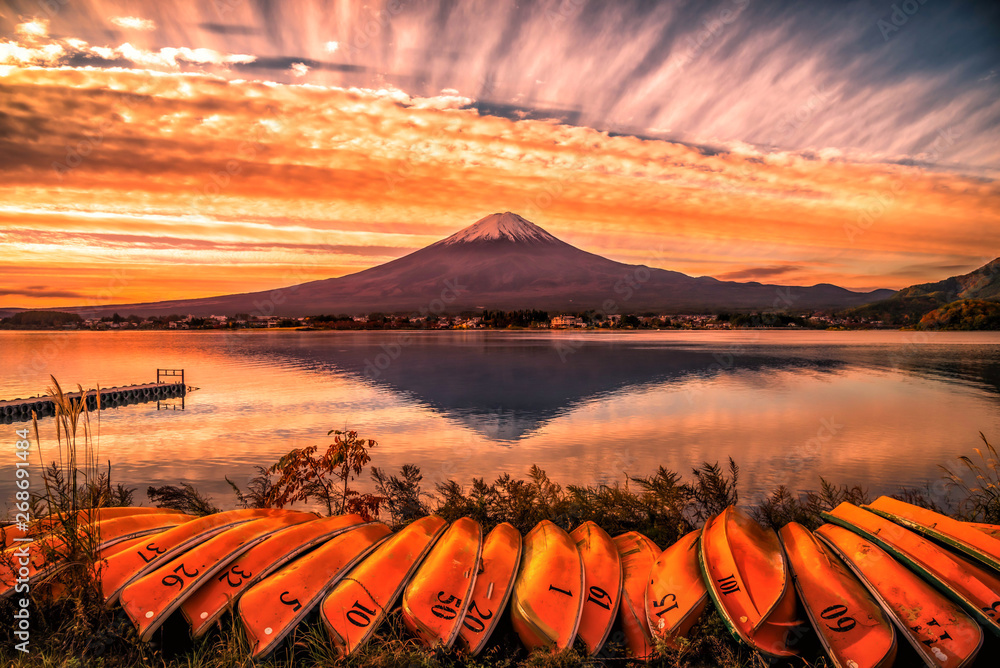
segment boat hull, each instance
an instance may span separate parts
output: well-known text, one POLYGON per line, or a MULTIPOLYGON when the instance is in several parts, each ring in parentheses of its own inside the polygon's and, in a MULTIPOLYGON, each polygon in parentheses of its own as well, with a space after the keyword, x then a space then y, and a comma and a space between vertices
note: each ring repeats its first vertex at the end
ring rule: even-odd
POLYGON ((252 647, 251 657, 258 658, 271 654, 294 628, 309 613, 340 579, 380 544, 391 532, 383 523, 374 522, 353 527, 329 540, 320 547, 274 573, 253 587, 242 596, 237 605, 239 615, 252 647))
POLYGON ((571 647, 577 634, 584 602, 584 575, 583 562, 575 543, 568 533, 546 519, 534 527, 524 539, 524 549, 511 600, 511 619, 513 627, 523 644, 530 650, 547 648, 557 652, 571 647))
POLYGON ((802 525, 792 522, 782 528, 779 534, 802 605, 827 654, 837 668, 886 668, 894 663, 897 651, 895 629, 879 604, 860 581, 802 525))
POLYGON ((655 647, 646 617, 645 608, 645 592, 652 568, 662 550, 651 540, 639 532, 629 532, 615 537, 614 541, 621 560, 623 576, 622 594, 618 610, 618 614, 624 633, 629 654, 634 658, 647 659, 653 656, 655 647))
POLYGON ((677 639, 685 636, 708 606, 709 596, 698 563, 699 544, 701 532, 696 530, 689 533, 661 553, 651 569, 645 592, 645 614, 651 633, 671 647, 678 648, 677 639))
POLYGON ((1000 624, 993 615, 1000 614, 1000 581, 959 556, 948 552, 920 535, 881 516, 846 502, 830 512, 821 514, 827 521, 844 527, 869 540, 933 584, 936 588, 961 606, 985 629, 1000 637, 1000 624))
POLYGON ((620 554, 612 538, 594 522, 587 521, 569 533, 580 553, 584 565, 585 597, 581 618, 577 634, 591 656, 598 654, 606 641, 617 615, 622 595, 623 578, 620 554))
POLYGON ((964 668, 972 664, 983 643, 983 632, 979 625, 958 606, 873 543, 841 526, 826 524, 816 530, 815 535, 843 560, 897 624, 897 628, 927 665, 943 668, 964 668))
POLYGON ((469 606, 482 552, 482 530, 478 523, 470 518, 461 518, 452 523, 427 556, 403 592, 402 613, 404 624, 425 646, 450 648, 454 644, 469 606))
POLYGON ((480 566, 471 597, 471 601, 459 632, 459 641, 472 657, 478 655, 485 646, 506 609, 520 562, 522 551, 522 539, 520 534, 510 523, 502 523, 493 529, 484 540, 480 566))
POLYGON ((700 541, 699 564, 710 595, 725 624, 736 637, 770 657, 783 658, 797 655, 794 645, 805 632, 802 620, 798 617, 794 588, 789 578, 787 564, 775 532, 765 530, 731 505, 722 513, 706 522, 700 541))
POLYGON ((303 553, 324 543, 341 533, 364 523, 364 519, 355 513, 314 520, 283 529, 230 562, 224 575, 205 582, 181 604, 181 611, 191 627, 192 635, 197 638, 205 634, 208 630, 247 590, 303 553))
POLYGON ((349 656, 365 644, 392 608, 421 562, 446 529, 448 523, 440 517, 428 516, 416 520, 393 535, 333 588, 322 603, 320 613, 335 650, 342 656, 349 656))

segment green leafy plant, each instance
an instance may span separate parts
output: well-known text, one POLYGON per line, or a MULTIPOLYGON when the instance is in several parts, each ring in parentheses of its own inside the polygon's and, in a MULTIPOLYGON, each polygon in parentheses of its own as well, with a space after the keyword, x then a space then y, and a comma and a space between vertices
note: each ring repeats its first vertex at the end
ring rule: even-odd
POLYGON ((730 505, 735 505, 738 501, 739 496, 738 492, 739 468, 731 456, 728 460, 728 473, 717 463, 712 464, 707 462, 703 463, 699 468, 693 470, 695 481, 692 488, 694 516, 700 523, 718 514, 730 505))
POLYGON ((794 521, 814 530, 825 522, 820 513, 831 510, 843 502, 849 502, 859 506, 871 502, 868 490, 860 486, 835 485, 820 476, 820 489, 816 491, 809 491, 802 495, 796 496, 785 486, 780 486, 761 502, 750 510, 751 516, 762 525, 778 530, 788 523, 794 521))
POLYGON ((389 513, 391 525, 395 528, 402 527, 420 517, 428 515, 430 511, 421 491, 420 484, 423 478, 419 468, 411 464, 404 464, 401 469, 399 475, 391 475, 376 467, 372 467, 372 477, 376 484, 376 490, 385 500, 385 507, 389 513))
POLYGON ((255 466, 258 474, 250 480, 245 490, 241 488, 227 476, 225 480, 233 490, 237 498, 237 503, 244 508, 268 508, 274 493, 273 488, 274 484, 267 467, 255 466))

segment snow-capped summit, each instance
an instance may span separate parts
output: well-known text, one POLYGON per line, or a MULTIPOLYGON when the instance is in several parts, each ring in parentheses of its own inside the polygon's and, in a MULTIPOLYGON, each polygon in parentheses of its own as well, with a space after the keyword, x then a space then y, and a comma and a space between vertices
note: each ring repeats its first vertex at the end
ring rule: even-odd
MULTIPOLYGON (((839 308, 867 303, 888 297, 892 290, 857 293, 830 285, 784 288, 777 292, 779 286, 721 281, 708 277, 694 278, 675 271, 622 263, 583 250, 561 240, 515 213, 493 213, 447 238, 386 263, 345 276, 308 282, 283 289, 275 314, 293 316, 324 313, 417 313, 430 316, 489 308, 507 310, 538 309, 556 313, 599 309, 607 314, 649 311, 680 313, 713 309, 730 311, 772 308, 775 294, 795 294, 797 308, 839 308)), ((255 311, 262 302, 271 306, 278 304, 273 291, 144 304, 78 308, 87 314, 108 315, 116 311, 144 315, 234 313, 255 311)))
POLYGON ((536 243, 541 242, 560 243, 558 239, 533 223, 514 213, 508 212, 491 214, 438 243, 445 245, 479 241, 503 241, 536 243))

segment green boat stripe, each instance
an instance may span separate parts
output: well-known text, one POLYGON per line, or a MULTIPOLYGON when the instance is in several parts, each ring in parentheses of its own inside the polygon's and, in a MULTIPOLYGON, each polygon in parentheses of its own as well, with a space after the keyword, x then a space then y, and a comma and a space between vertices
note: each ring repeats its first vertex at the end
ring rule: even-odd
MULTIPOLYGON (((915 638, 897 611, 893 608, 859 567, 831 540, 820 534, 815 535, 840 559, 869 591, 873 597, 914 650, 923 657, 927 665, 936 665, 935 659, 929 652, 927 647, 915 638)), ((982 645, 984 636, 980 632, 980 641, 975 652, 964 662, 956 668, 964 668, 974 662, 982 645)))
POLYGON ((862 508, 897 524, 905 527, 943 544, 968 556, 994 570, 1000 570, 1000 562, 987 553, 959 539, 955 538, 936 529, 916 522, 912 520, 865 505, 862 508))
POLYGON ((943 580, 933 574, 894 546, 886 542, 879 537, 845 520, 834 516, 827 512, 821 512, 821 516, 827 521, 849 530, 873 542, 926 580, 942 593, 957 603, 973 616, 980 625, 989 629, 995 636, 1000 637, 1000 627, 995 620, 984 614, 982 610, 952 588, 943 580))

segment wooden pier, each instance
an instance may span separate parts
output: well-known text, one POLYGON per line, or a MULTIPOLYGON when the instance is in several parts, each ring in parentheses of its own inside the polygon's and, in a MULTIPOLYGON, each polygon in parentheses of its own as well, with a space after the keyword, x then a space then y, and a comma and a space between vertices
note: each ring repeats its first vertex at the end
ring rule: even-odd
MULTIPOLYGON (((100 389, 100 408, 103 409, 180 397, 184 397, 187 390, 184 380, 184 369, 157 369, 157 382, 152 383, 100 389)), ((39 418, 55 415, 55 402, 51 396, 40 396, 31 398, 0 401, 0 423, 11 423, 31 420, 33 411, 39 418)), ((94 410, 98 409, 97 390, 91 389, 84 392, 69 392, 64 395, 76 402, 85 394, 87 409, 94 410)))

